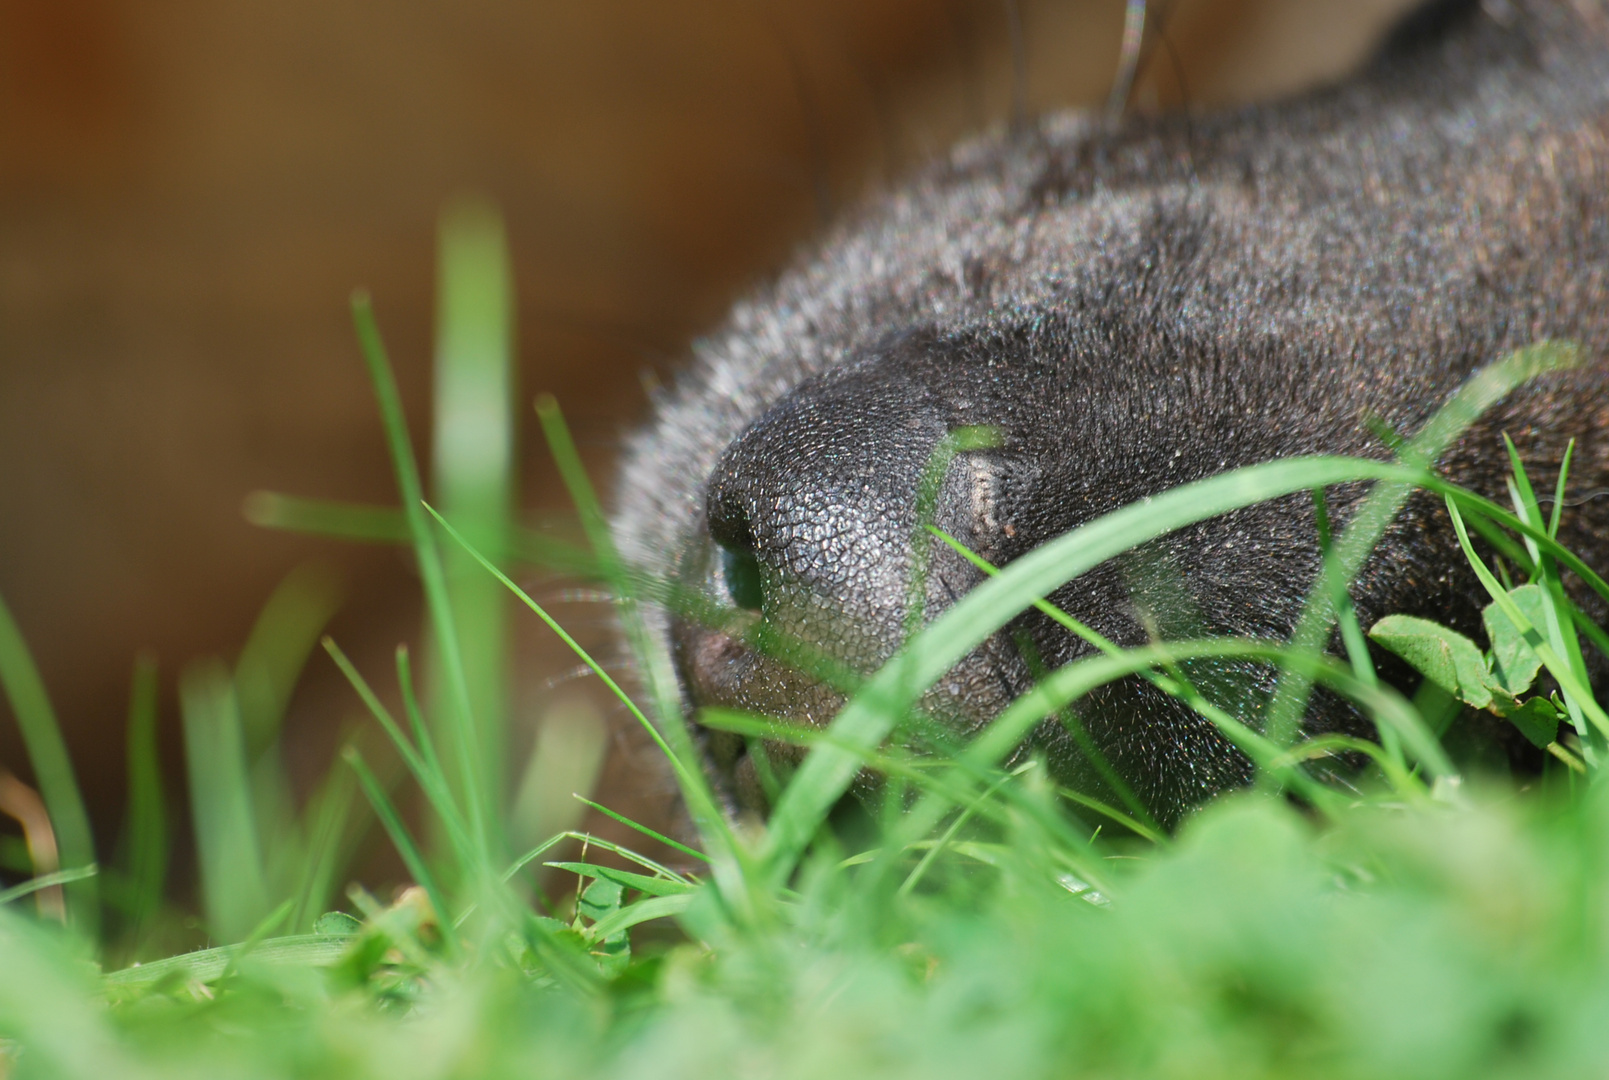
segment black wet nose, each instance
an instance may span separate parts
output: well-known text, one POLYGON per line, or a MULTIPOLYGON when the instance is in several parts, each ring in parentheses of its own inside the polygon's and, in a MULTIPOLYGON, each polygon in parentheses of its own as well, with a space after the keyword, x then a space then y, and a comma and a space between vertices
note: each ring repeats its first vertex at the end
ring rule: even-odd
MULTIPOLYGON (((705 597, 718 597, 758 619, 716 611, 704 622, 681 618, 672 622, 676 662, 691 703, 783 717, 820 727, 830 723, 857 681, 894 655, 916 627, 933 619, 983 578, 977 568, 924 531, 929 522, 990 559, 1001 560, 1000 536, 1018 536, 1009 517, 1031 468, 1009 468, 1006 452, 980 451, 966 440, 946 444, 964 428, 998 423, 986 390, 1004 379, 987 364, 970 363, 931 338, 910 335, 882 351, 802 383, 778 401, 725 449, 705 484, 705 533, 691 544, 684 561, 689 583, 705 597)), ((922 696, 923 719, 968 732, 987 721, 1028 685, 1030 675, 1007 635, 998 635, 960 661, 922 696)), ((746 758, 720 757, 720 736, 709 736, 714 771, 741 804, 749 806, 746 758)))
POLYGON ((925 387, 870 364, 803 383, 769 410, 728 447, 711 474, 706 489, 706 525, 715 548, 726 597, 736 607, 774 614, 784 600, 796 608, 808 596, 845 602, 864 615, 882 615, 905 600, 904 579, 921 475, 946 428, 925 387))

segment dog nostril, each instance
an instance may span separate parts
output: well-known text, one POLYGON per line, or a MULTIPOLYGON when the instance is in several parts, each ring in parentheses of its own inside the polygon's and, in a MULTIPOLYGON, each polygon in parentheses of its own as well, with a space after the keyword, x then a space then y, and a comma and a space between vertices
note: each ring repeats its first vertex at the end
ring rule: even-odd
POLYGON ((758 611, 762 609, 763 583, 749 516, 739 500, 722 497, 725 493, 718 488, 711 493, 706 512, 706 526, 719 554, 720 571, 730 602, 740 609, 758 611))
POLYGON ((722 573, 729 598, 735 606, 742 609, 758 611, 762 609, 763 591, 760 566, 753 549, 737 550, 721 544, 720 549, 722 573))

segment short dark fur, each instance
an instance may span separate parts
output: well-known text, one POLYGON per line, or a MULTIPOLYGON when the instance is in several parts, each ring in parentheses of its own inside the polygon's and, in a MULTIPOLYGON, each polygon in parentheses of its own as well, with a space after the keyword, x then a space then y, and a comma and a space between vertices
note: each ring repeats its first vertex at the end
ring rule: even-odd
MULTIPOLYGON (((631 447, 617 518, 630 556, 724 598, 723 569, 758 572, 767 623, 862 671, 886 658, 903 635, 918 476, 944 433, 965 425, 994 425, 1003 445, 959 458, 943 481, 937 522, 998 563, 1126 503, 1233 467, 1310 452, 1388 456, 1364 417, 1410 433, 1475 369, 1539 338, 1570 338, 1585 346, 1586 367, 1530 385, 1485 416, 1442 463, 1452 478, 1504 500, 1502 432, 1511 434, 1534 474, 1552 480, 1567 438, 1578 437, 1571 493, 1609 489, 1609 11, 1599 0, 1440 1, 1417 14, 1356 80, 1288 102, 1205 118, 1139 118, 1110 133, 1082 114, 1051 115, 1030 131, 971 142, 837 230, 770 289, 739 306, 631 447)), ((1062 587, 1051 599, 1119 643, 1204 632, 1288 636, 1318 563, 1311 502, 1293 497, 1244 510, 1170 536, 1062 587)), ((1076 710, 1101 750, 1162 822, 1249 776, 1249 764, 1209 723, 1137 679, 1090 696, 1076 710)), ((1426 615, 1477 635, 1483 597, 1435 500, 1413 499, 1352 591, 1364 623, 1392 612, 1426 615)), ((665 618, 689 706, 721 703, 825 723, 842 697, 718 630, 665 618)), ((963 730, 984 721, 1031 683, 1033 665, 1060 666, 1087 647, 1032 613, 962 663, 924 702, 963 730)), ((1566 513, 1563 539, 1596 567, 1609 563, 1609 496, 1597 494, 1566 513)), ((975 570, 944 552, 927 580, 927 618, 978 581, 975 570)), ((1059 725, 1036 736, 1064 779, 1098 791, 1101 783, 1059 725)), ((1369 731, 1355 711, 1321 697, 1306 718, 1308 730, 1369 731)), ((1268 671, 1207 666, 1191 672, 1208 685, 1268 687, 1268 671)), ((714 757, 739 802, 756 800, 741 758, 713 740, 714 757)), ((1343 520, 1359 492, 1336 492, 1335 513, 1343 520)))

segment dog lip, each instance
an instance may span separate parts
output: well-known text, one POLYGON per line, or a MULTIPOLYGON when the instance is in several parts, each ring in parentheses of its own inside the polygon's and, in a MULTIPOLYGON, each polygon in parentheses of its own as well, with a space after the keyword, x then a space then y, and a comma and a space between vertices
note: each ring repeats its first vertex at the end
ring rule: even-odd
POLYGON ((732 633, 730 627, 719 629, 688 622, 676 622, 672 630, 678 670, 690 709, 727 708, 791 721, 815 727, 825 727, 845 703, 843 693, 732 633))
POLYGON ((695 706, 720 706, 741 707, 741 697, 735 685, 741 682, 743 672, 752 668, 756 653, 740 639, 720 630, 695 627, 684 628, 682 654, 683 678, 695 706))
MULTIPOLYGON (((704 755, 706 768, 730 814, 737 816, 755 814, 763 818, 771 807, 746 737, 699 723, 698 711, 705 708, 725 708, 781 718, 806 725, 821 726, 826 720, 812 716, 811 703, 824 707, 828 718, 841 706, 841 698, 826 699, 831 693, 727 631, 689 623, 676 623, 673 631, 680 674, 690 707, 692 724, 704 755)), ((803 750, 797 746, 765 740, 766 753, 774 765, 802 761, 803 750)))

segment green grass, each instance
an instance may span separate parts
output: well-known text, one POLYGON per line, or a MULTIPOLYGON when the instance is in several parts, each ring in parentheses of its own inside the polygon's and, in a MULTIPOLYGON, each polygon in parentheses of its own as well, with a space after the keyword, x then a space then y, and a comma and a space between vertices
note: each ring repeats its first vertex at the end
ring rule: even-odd
POLYGON ((339 592, 317 567, 301 568, 273 595, 236 662, 204 661, 183 672, 181 706, 197 862, 194 881, 173 878, 169 805, 156 759, 156 662, 136 665, 129 724, 130 805, 123 836, 97 862, 70 765, 20 631, 0 608, 0 671, 53 824, 61 860, 0 892, 0 1077, 982 1076, 1200 1077, 1567 1076, 1601 1073, 1609 1058, 1609 799, 1600 780, 1609 720, 1588 686, 1586 652, 1609 644, 1565 593, 1566 572, 1609 599, 1609 585, 1556 542, 1566 476, 1557 477, 1550 516, 1516 459, 1509 508, 1455 489, 1426 468, 1482 410, 1531 376, 1574 362, 1571 349, 1541 344, 1486 368, 1389 462, 1324 457, 1275 462, 1200 481, 1090 523, 1002 569, 977 561, 989 579, 910 637, 885 668, 861 678, 838 671, 850 702, 825 730, 726 711, 704 715, 706 725, 810 749, 799 768, 771 772, 775 808, 763 833, 738 829, 717 811, 662 652, 638 613, 644 601, 717 615, 622 562, 555 402, 538 399, 538 421, 577 506, 585 548, 538 537, 514 520, 515 407, 507 257, 493 211, 467 203, 444 215, 436 446, 484 413, 496 438, 437 452, 426 493, 371 305, 359 296, 353 311, 396 469, 399 507, 353 507, 258 492, 246 509, 259 524, 412 547, 428 615, 418 655, 399 647, 394 669, 362 671, 324 631, 339 592), (1043 599, 1060 584, 1158 535, 1257 501, 1305 492, 1319 506, 1326 566, 1292 642, 1204 639, 1119 649, 1043 599), (1133 799, 1115 807, 1061 788, 1038 759, 1006 763, 1027 732, 1104 682, 1145 677, 1214 723, 1257 763, 1259 782, 1163 835, 1133 799), (689 807, 697 838, 666 837, 583 799, 641 834, 641 851, 569 829, 551 788, 591 783, 598 745, 586 735, 544 738, 521 771, 507 763, 511 617, 533 615, 574 650, 658 746, 689 807), (1441 494, 1492 599, 1484 643, 1417 619, 1360 626, 1345 587, 1414 486, 1441 494), (927 685, 1031 604, 1093 644, 1091 656, 1053 672, 964 745, 933 732, 915 711, 927 685), (343 672, 370 721, 347 732, 340 761, 298 806, 281 757, 284 710, 306 664, 331 662, 343 672), (583 650, 514 578, 532 563, 605 581, 638 660, 640 701, 583 650), (1455 753, 1459 708, 1495 712, 1549 752, 1549 769, 1521 781, 1481 774, 1455 753), (1248 724, 1256 703, 1210 700, 1184 673, 1203 656, 1269 664, 1282 674, 1267 725, 1248 724), (1315 684, 1350 698, 1378 724, 1379 742, 1296 736, 1303 703, 1315 684), (852 839, 835 831, 830 812, 867 765, 904 796, 852 839), (377 832, 399 853, 409 888, 355 881, 354 854, 377 832), (1378 680, 1368 638, 1426 672, 1426 687, 1411 702, 1378 680), (1373 490, 1337 536, 1328 535, 1325 489, 1364 479, 1373 490), (548 821, 555 834, 521 852, 515 819, 548 821), (65 886, 67 921, 32 901, 65 886), (1323 765, 1337 753, 1365 763, 1337 780, 1323 765), (1344 658, 1316 651, 1338 630, 1344 658))

